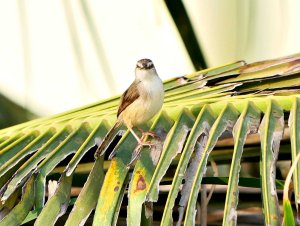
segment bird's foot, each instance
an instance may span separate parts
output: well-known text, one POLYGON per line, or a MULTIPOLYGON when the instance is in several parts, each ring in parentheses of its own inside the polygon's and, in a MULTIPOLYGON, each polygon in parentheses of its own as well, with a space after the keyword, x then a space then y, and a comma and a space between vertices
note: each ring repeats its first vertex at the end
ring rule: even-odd
MULTIPOLYGON (((139 143, 138 141, 138 146, 148 146, 150 148, 156 144, 156 143, 149 141, 140 141, 139 143)), ((143 140, 142 138, 141 140, 143 140)))
POLYGON ((140 128, 136 128, 142 133, 141 140, 142 140, 147 136, 149 136, 153 138, 160 139, 160 137, 155 133, 151 131, 144 131, 140 128))

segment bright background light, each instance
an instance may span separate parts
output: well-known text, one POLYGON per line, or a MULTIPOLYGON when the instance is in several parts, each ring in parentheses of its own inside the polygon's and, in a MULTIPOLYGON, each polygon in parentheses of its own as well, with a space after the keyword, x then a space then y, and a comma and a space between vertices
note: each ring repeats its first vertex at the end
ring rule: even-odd
MULTIPOLYGON (((195 70, 175 25, 164 2, 155 0, 108 1, 34 0, 13 0, 9 1, 0 1, 0 92, 14 101, 41 116, 53 114, 92 103, 111 96, 122 93, 134 79, 134 69, 136 61, 142 58, 149 58, 153 60, 159 74, 163 80, 190 73, 195 70)), ((214 0, 196 1, 183 1, 190 18, 201 47, 209 66, 214 66, 242 59, 250 61, 272 58, 300 52, 300 30, 298 25, 299 15, 298 11, 300 3, 292 0, 286 2, 269 0, 262 2, 257 0, 249 1, 230 1, 222 2, 214 0)))
POLYGON ((0 26, 2 30, 0 39, 0 91, 14 101, 31 109, 39 115, 49 115, 91 103, 123 92, 133 82, 135 63, 141 58, 148 58, 152 59, 162 79, 178 76, 194 71, 193 67, 174 24, 163 3, 156 1, 87 1, 90 12, 89 16, 93 22, 98 39, 96 46, 88 27, 81 3, 76 1, 50 1, 33 0, 29 1, 6 1, 5 7, 0 7, 0 26))

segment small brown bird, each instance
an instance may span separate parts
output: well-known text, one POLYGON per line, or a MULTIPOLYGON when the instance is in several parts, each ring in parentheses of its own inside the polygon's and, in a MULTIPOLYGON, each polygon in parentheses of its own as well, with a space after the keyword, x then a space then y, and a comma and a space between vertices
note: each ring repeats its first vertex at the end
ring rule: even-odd
POLYGON ((163 104, 164 98, 164 90, 162 81, 159 77, 154 66, 153 62, 149 59, 142 59, 137 62, 135 72, 135 80, 124 93, 121 98, 121 99, 117 114, 117 120, 115 124, 112 128, 107 134, 98 148, 95 153, 95 160, 100 156, 98 155, 103 155, 117 130, 124 124, 129 129, 132 134, 137 140, 139 145, 152 145, 148 142, 141 141, 146 135, 155 136, 155 134, 151 132, 146 132, 137 127, 151 119, 153 116, 159 112, 163 104), (142 132, 142 136, 141 138, 137 135, 133 129, 134 126, 142 132))

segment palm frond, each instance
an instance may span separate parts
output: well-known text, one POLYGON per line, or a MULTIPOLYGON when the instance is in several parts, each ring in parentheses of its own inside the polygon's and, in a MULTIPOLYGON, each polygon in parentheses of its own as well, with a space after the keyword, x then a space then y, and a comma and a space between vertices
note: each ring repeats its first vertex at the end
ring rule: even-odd
MULTIPOLYGON (((287 153, 291 153, 294 161, 299 151, 299 121, 297 116, 299 111, 300 61, 298 55, 278 59, 248 64, 242 61, 172 79, 165 82, 165 101, 162 112, 151 122, 143 126, 158 134, 160 138, 153 148, 144 147, 136 163, 129 168, 132 158, 138 153, 136 141, 128 131, 121 138, 117 136, 108 150, 114 149, 116 156, 110 161, 100 158, 94 162, 92 155, 96 148, 114 122, 119 96, 115 97, 78 109, 50 117, 38 119, 12 127, 0 130, 0 171, 1 199, 3 203, 0 208, 2 218, 0 225, 18 225, 33 219, 33 213, 37 215, 36 222, 37 226, 46 222, 55 223, 60 216, 67 216, 66 225, 82 225, 95 210, 93 221, 95 225, 115 225, 124 215, 124 206, 128 200, 127 215, 127 224, 138 225, 142 222, 150 224, 157 205, 161 205, 159 194, 167 192, 167 196, 160 221, 162 226, 172 224, 176 204, 178 206, 178 224, 190 225, 195 224, 196 209, 201 183, 221 183, 205 177, 209 159, 217 159, 221 155, 228 156, 226 161, 231 160, 230 172, 225 182, 228 186, 224 210, 223 225, 235 225, 237 220, 238 186, 242 180, 239 176, 242 159, 250 155, 260 156, 260 175, 265 223, 269 225, 279 225, 282 221, 277 194, 276 164, 280 147, 285 147, 287 153), (60 177, 58 187, 54 195, 48 198, 47 181, 58 173, 60 177), (73 191, 75 178, 86 173, 78 198, 73 191), (289 131, 291 148, 279 144, 289 131), (72 195, 76 197, 72 212, 67 211, 70 207, 70 200, 72 195), (176 203, 179 191, 182 198, 176 203), (254 142, 248 139, 252 136, 256 136, 254 142), (285 123, 289 115, 289 126, 285 123), (166 191, 160 191, 165 185, 166 191), (247 146, 250 141, 253 146, 247 146), (215 150, 217 144, 219 150, 215 150), (16 199, 21 196, 21 200, 16 199)), ((294 175, 295 200, 298 204, 300 187, 299 176, 300 167, 298 163, 294 175)), ((223 177, 215 177, 220 181, 223 177)))

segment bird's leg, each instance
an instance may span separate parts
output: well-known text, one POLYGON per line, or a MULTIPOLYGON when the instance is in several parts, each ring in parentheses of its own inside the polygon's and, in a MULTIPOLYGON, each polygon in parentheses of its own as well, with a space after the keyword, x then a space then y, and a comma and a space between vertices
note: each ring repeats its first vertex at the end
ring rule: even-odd
POLYGON ((129 129, 132 134, 136 139, 137 140, 139 145, 143 146, 147 146, 151 147, 152 143, 150 142, 146 142, 141 139, 145 137, 144 136, 143 134, 141 138, 138 137, 138 136, 131 127, 130 129, 129 127, 129 129))
POLYGON ((128 127, 128 128, 132 134, 136 139, 138 141, 138 145, 135 149, 133 153, 131 161, 127 164, 127 167, 130 168, 130 167, 133 163, 139 156, 143 146, 149 146, 149 148, 153 148, 151 147, 156 145, 157 144, 150 142, 152 141, 144 141, 144 139, 147 135, 160 138, 153 132, 148 131, 146 132, 141 129, 137 127, 138 130, 142 133, 142 137, 140 139, 138 136, 134 131, 132 128, 128 127))
POLYGON ((141 141, 144 137, 148 136, 152 136, 150 137, 159 139, 159 135, 158 137, 154 132, 150 131, 143 131, 141 128, 137 127, 136 127, 142 134, 141 141))

